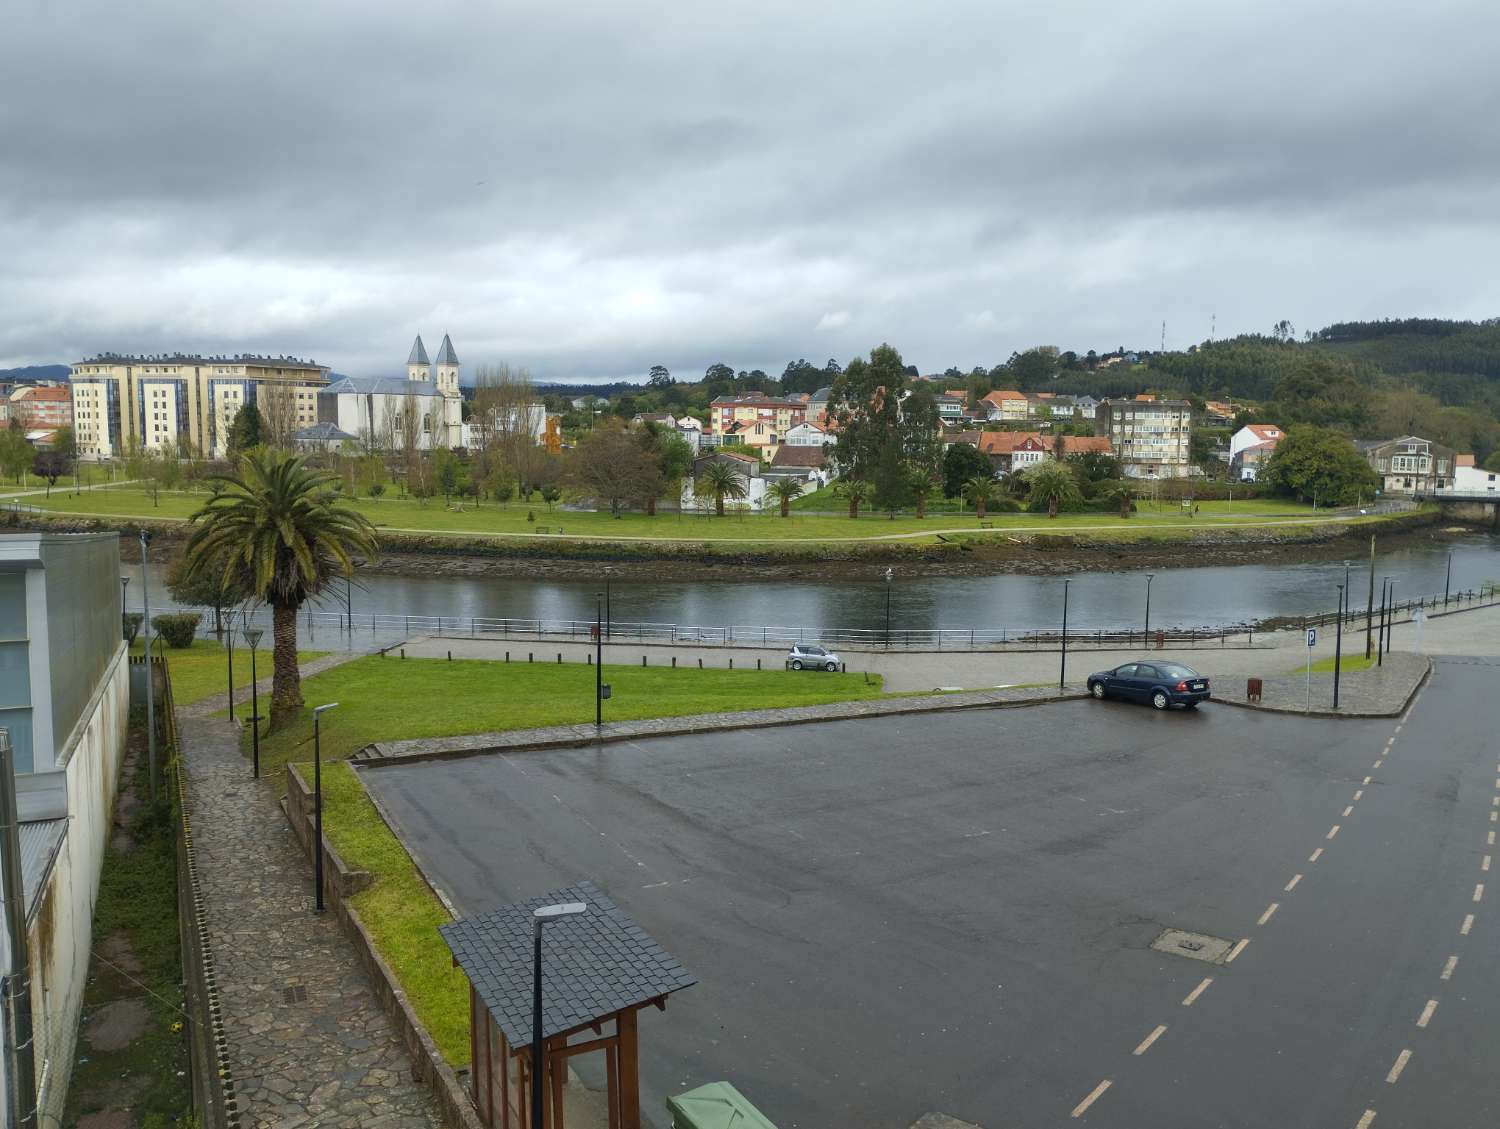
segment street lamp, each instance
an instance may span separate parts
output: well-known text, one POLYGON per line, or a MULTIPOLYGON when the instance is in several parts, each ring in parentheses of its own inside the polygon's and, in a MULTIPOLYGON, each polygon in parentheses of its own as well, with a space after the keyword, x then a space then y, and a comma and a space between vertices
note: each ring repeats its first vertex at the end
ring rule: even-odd
POLYGON ((602 728, 602 703, 604 695, 604 690, 602 680, 602 632, 603 628, 602 619, 602 597, 596 593, 596 620, 594 632, 596 647, 595 667, 596 679, 596 727, 602 728))
POLYGON ((1386 648, 1386 628, 1389 605, 1389 590, 1390 576, 1382 577, 1382 590, 1379 627, 1377 631, 1377 666, 1383 666, 1383 658, 1386 648))
POLYGON ((233 681, 233 644, 234 634, 231 621, 230 629, 225 632, 225 643, 227 651, 227 674, 228 688, 227 693, 229 717, 232 723, 235 719, 233 694, 234 690, 233 681))
POLYGON ((1340 679, 1341 671, 1341 651, 1342 629, 1345 610, 1345 601, 1346 585, 1338 585, 1339 599, 1339 608, 1336 633, 1336 646, 1333 691, 1333 709, 1337 711, 1339 704, 1340 679))
POLYGON ((885 645, 888 650, 891 642, 891 591, 893 576, 893 569, 889 567, 884 571, 884 578, 886 583, 885 592, 885 645))
POLYGON ((532 1129, 544 1129, 542 1096, 545 1091, 542 976, 542 935, 544 926, 563 918, 587 913, 587 904, 580 902, 569 902, 540 907, 533 912, 532 920, 534 973, 533 980, 533 1033, 531 1053, 531 1117, 532 1129))
POLYGON ((335 707, 339 704, 335 702, 321 705, 314 708, 314 765, 315 769, 314 782, 314 803, 315 829, 313 850, 315 862, 315 901, 317 913, 324 913, 322 838, 322 805, 321 782, 320 733, 320 720, 322 713, 335 707))
POLYGON ((148 737, 148 768, 151 800, 156 799, 156 732, 154 722, 155 681, 151 657, 151 622, 149 610, 149 585, 148 548, 151 538, 150 532, 142 529, 139 534, 142 574, 144 647, 146 678, 146 694, 148 737))
POLYGON ((1147 573, 1146 581, 1145 613, 1143 631, 1143 649, 1149 649, 1149 623, 1151 586, 1155 574, 1147 573))
POLYGON ((120 578, 122 587, 121 604, 121 614, 122 638, 124 633, 124 618, 127 613, 126 592, 130 579, 127 575, 120 578))
POLYGON ((253 778, 259 778, 258 727, 260 717, 258 713, 258 691, 256 667, 256 650, 264 632, 261 628, 252 626, 247 622, 243 630, 243 637, 250 649, 252 666, 252 716, 250 720, 252 725, 253 765, 253 778))
POLYGON ((1061 647, 1060 673, 1059 680, 1059 691, 1063 690, 1065 682, 1067 644, 1067 620, 1070 579, 1064 579, 1064 598, 1062 618, 1061 647))
POLYGON ((352 639, 353 626, 352 623, 352 577, 346 577, 346 616, 348 624, 348 629, 352 639))
POLYGON ((1447 566, 1445 578, 1444 605, 1445 610, 1448 606, 1451 580, 1452 550, 1449 550, 1447 557, 1447 566))

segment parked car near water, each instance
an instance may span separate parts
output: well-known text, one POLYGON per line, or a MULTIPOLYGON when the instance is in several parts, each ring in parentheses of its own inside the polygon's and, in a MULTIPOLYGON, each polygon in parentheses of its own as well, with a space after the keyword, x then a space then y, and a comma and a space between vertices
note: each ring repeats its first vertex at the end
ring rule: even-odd
POLYGON ((1206 677, 1182 664, 1155 660, 1142 660, 1090 675, 1087 684, 1089 692, 1097 699, 1112 697, 1149 703, 1159 710, 1166 710, 1175 704, 1194 709, 1200 701, 1210 700, 1210 682, 1206 677))
POLYGON ((815 644, 793 644, 787 658, 787 664, 792 670, 813 669, 822 669, 830 672, 837 671, 842 663, 838 655, 815 644))

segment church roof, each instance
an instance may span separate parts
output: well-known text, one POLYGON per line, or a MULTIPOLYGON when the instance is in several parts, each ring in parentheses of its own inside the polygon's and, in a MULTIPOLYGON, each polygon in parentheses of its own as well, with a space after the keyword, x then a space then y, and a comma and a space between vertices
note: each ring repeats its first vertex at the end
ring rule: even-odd
POLYGON ((408 364, 417 364, 426 365, 430 364, 429 359, 420 335, 418 335, 415 339, 411 352, 408 359, 408 364))
POLYGON ((368 394, 430 397, 442 395, 431 382, 423 380, 413 381, 405 377, 383 376, 370 377, 350 376, 342 379, 319 391, 321 395, 368 394))
POLYGON ((445 334, 437 356, 437 363, 441 365, 458 365, 459 362, 450 339, 449 335, 445 334))

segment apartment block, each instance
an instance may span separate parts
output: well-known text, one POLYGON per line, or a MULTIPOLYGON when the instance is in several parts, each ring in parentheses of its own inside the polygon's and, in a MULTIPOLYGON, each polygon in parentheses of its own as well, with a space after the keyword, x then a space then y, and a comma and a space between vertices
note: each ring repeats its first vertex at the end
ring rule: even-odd
POLYGON ((1121 462, 1124 475, 1133 478, 1178 478, 1189 476, 1192 406, 1185 400, 1118 400, 1108 399, 1100 404, 1095 415, 1095 435, 1108 437, 1112 450, 1121 462))

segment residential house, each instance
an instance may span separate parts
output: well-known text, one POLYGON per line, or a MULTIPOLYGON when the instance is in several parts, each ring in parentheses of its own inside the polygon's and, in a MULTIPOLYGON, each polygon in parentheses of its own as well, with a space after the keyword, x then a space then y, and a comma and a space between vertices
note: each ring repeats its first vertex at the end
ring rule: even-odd
POLYGON ((827 451, 821 447, 785 444, 778 448, 769 465, 762 473, 769 482, 780 478, 793 477, 803 482, 805 492, 827 485, 836 477, 831 459, 827 451))
POLYGON ((1465 453, 1456 455, 1454 480, 1449 490, 1458 493, 1500 493, 1500 474, 1477 467, 1474 454, 1465 453))
POLYGON ((1022 393, 1014 391, 992 391, 984 397, 982 402, 986 409, 986 419, 990 421, 1025 421, 1031 414, 1030 402, 1022 393))
POLYGON ((1024 470, 1048 457, 1050 445, 1047 439, 1035 432, 1005 431, 980 432, 976 445, 981 452, 989 457, 994 472, 997 476, 1016 471, 1024 470))
POLYGON ((700 456, 692 461, 690 473, 684 480, 680 504, 683 510, 712 510, 714 506, 712 496, 699 496, 695 493, 694 486, 704 467, 711 462, 726 462, 733 466, 742 478, 746 491, 746 497, 725 505, 747 506, 756 510, 761 509, 765 500, 767 483, 761 472, 759 460, 754 457, 727 451, 714 451, 700 456))
POLYGON ((949 391, 938 395, 935 399, 937 416, 940 422, 950 424, 956 424, 961 421, 966 404, 965 398, 949 391))
POLYGON ((831 394, 831 386, 825 386, 814 391, 807 400, 805 418, 810 421, 822 425, 826 425, 831 394))
POLYGON ((637 413, 632 419, 632 423, 638 426, 650 422, 669 429, 675 429, 677 425, 676 417, 667 411, 660 413, 637 413))
POLYGON ((1125 476, 1133 478, 1179 478, 1191 475, 1190 447, 1192 408, 1186 400, 1162 400, 1137 398, 1124 400, 1107 399, 1099 406, 1095 419, 1096 436, 1108 437, 1113 452, 1120 459, 1125 476))
POLYGON ((1232 424, 1234 417, 1237 413, 1233 404, 1227 402, 1213 401, 1206 401, 1204 410, 1201 414, 1201 420, 1204 426, 1211 427, 1226 427, 1232 424))
POLYGON ((1100 401, 1089 395, 1074 396, 1074 412, 1075 418, 1085 419, 1090 421, 1094 420, 1100 401))
POLYGON ((709 410, 709 431, 727 440, 732 435, 735 441, 757 447, 778 445, 787 430, 808 418, 809 402, 798 399, 773 397, 756 393, 729 397, 720 397, 711 402, 709 410))
POLYGON ((1451 489, 1455 476, 1457 451, 1416 436, 1406 436, 1382 441, 1357 441, 1356 446, 1381 478, 1381 491, 1387 495, 1424 497, 1438 490, 1451 489))
POLYGON ((40 384, 16 386, 0 406, 0 423, 7 425, 14 420, 23 427, 28 441, 36 445, 49 446, 56 429, 73 425, 74 420, 71 388, 67 385, 40 384))
POLYGON ((821 425, 810 422, 804 422, 791 427, 783 437, 783 445, 798 447, 814 447, 820 449, 831 443, 832 439, 821 425))
POLYGON ((328 422, 321 422, 295 431, 292 437, 294 446, 299 450, 309 452, 334 453, 342 451, 346 443, 358 443, 358 437, 339 429, 335 424, 328 422))
POLYGON ((28 1113, 34 1096, 38 1116, 27 1124, 60 1125, 73 1066, 91 950, 92 919, 125 745, 130 703, 130 668, 122 635, 119 536, 113 533, 64 534, 0 534, 0 721, 12 751, 17 802, 26 953, 14 962, 6 931, 0 930, 0 967, 29 977, 31 1027, 15 1034, 31 1042, 36 1075, 28 1086, 13 1075, 0 1080, 0 1099, 8 1110, 13 1096, 28 1113))
POLYGON ((1230 474, 1245 483, 1255 481, 1259 468, 1270 456, 1284 436, 1284 432, 1277 426, 1269 424, 1246 424, 1231 437, 1229 447, 1230 474))

